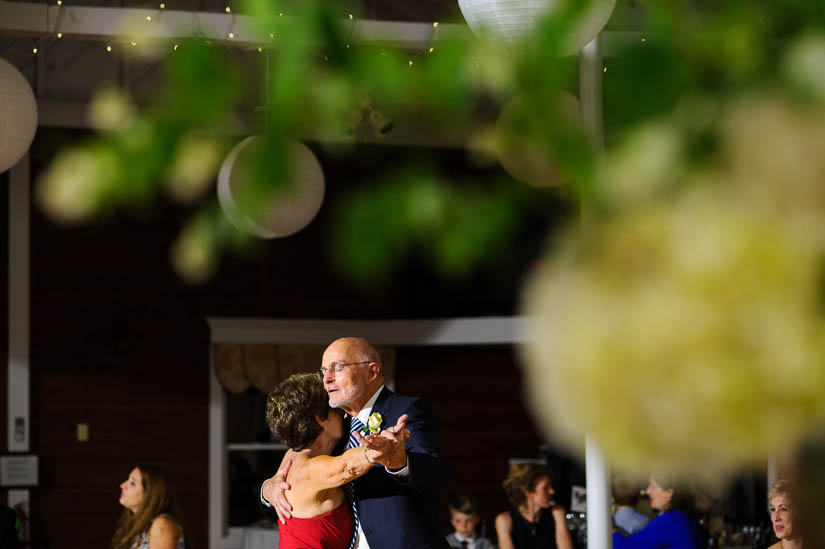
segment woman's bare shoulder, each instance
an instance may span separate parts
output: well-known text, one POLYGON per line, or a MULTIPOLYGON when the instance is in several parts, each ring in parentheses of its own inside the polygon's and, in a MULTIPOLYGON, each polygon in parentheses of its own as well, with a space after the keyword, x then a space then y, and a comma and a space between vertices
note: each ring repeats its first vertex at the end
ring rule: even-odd
POLYGON ((153 538, 157 538, 161 537, 176 540, 181 537, 182 531, 181 526, 175 518, 167 514, 161 514, 154 518, 149 531, 150 540, 153 538))
POLYGON ((498 528, 500 526, 508 528, 507 529, 511 528, 512 524, 512 518, 509 512, 504 511, 498 514, 495 519, 495 523, 498 528))

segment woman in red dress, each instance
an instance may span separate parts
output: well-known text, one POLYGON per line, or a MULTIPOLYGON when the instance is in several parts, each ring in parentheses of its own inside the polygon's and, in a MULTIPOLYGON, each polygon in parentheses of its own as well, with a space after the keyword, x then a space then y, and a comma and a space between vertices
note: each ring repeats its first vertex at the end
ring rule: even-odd
POLYGON ((329 407, 327 394, 320 379, 315 374, 296 374, 281 383, 267 398, 266 418, 273 435, 296 452, 285 481, 292 487, 284 493, 292 507, 292 517, 279 527, 279 549, 348 549, 355 527, 350 503, 346 498, 342 486, 354 479, 363 475, 385 458, 393 445, 403 444, 408 434, 405 428, 406 415, 400 417, 397 425, 380 433, 358 438, 363 445, 349 449, 340 456, 330 456, 338 441, 344 436, 343 413, 329 407))

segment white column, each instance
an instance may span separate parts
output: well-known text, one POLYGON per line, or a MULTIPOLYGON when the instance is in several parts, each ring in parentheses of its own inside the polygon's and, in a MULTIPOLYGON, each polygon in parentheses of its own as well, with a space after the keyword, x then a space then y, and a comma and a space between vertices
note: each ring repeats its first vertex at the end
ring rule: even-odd
POLYGON ((767 464, 767 486, 769 490, 775 483, 778 479, 778 461, 775 455, 773 454, 769 456, 767 464))
POLYGON ((587 531, 588 549, 612 549, 612 519, 610 511, 611 489, 610 473, 601 450, 589 435, 586 439, 586 454, 585 463, 586 469, 587 501, 587 531))
MULTIPOLYGON (((612 521, 610 511, 611 490, 610 473, 602 452, 592 437, 586 436, 586 469, 587 501, 587 536, 589 549, 612 549, 612 521)), ((602 87, 603 68, 600 41, 598 35, 580 51, 580 99, 583 129, 588 137, 598 163, 604 155, 604 143, 602 87)), ((582 203, 582 230, 587 230, 588 216, 586 204, 582 203)))
MULTIPOLYGON (((7 447, 9 452, 26 452, 30 451, 29 376, 29 211, 30 163, 28 152, 9 172, 8 280, 8 404, 7 447)), ((20 502, 29 503, 29 490, 8 490, 8 505, 13 506, 20 502)))

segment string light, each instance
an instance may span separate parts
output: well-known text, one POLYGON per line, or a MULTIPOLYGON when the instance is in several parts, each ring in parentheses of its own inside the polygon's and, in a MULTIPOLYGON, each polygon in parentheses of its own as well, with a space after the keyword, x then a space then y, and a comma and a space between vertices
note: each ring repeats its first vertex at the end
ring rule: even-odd
POLYGON ((346 48, 350 48, 350 45, 348 44, 346 44, 346 48))
POLYGON ((227 38, 233 39, 235 36, 233 32, 229 32, 227 36, 229 37, 227 38))
POLYGON ((165 9, 165 3, 160 3, 159 6, 160 9, 165 9))
POLYGON ((146 16, 146 18, 145 18, 147 22, 151 22, 152 19, 151 16, 146 16))
POLYGON ((174 44, 173 50, 175 50, 175 52, 178 48, 178 44, 174 44))
POLYGON ((63 34, 62 32, 58 32, 56 36, 57 36, 58 40, 60 38, 62 38, 63 34))
POLYGON ((261 53, 263 52, 263 48, 262 47, 258 47, 257 50, 260 54, 261 53))
POLYGON ((113 51, 112 50, 112 47, 109 45, 106 46, 106 51, 109 52, 113 51))
POLYGON ((409 63, 409 67, 412 67, 413 63, 413 62, 414 61, 410 60, 407 62, 409 63))
POLYGON ((642 43, 646 42, 646 38, 641 38, 641 41, 642 43))
POLYGON ((136 46, 137 44, 137 42, 133 40, 132 39, 131 44, 132 46, 136 46))
POLYGON ((607 68, 606 65, 603 69, 603 73, 606 73, 607 72, 607 68))
POLYGON ((353 15, 351 14, 348 15, 349 20, 353 20, 353 15))
POLYGON ((230 14, 231 10, 230 6, 226 6, 225 8, 225 12, 230 14))
POLYGON ((32 50, 34 55, 35 55, 38 53, 38 49, 39 48, 35 47, 34 46, 32 50))
POLYGON ((439 24, 437 21, 435 22, 433 22, 432 26, 434 27, 432 28, 437 28, 439 24))
POLYGON ((58 6, 62 6, 62 0, 57 0, 56 3, 58 6))
POLYGON ((274 32, 270 32, 269 36, 271 40, 275 38, 275 36, 274 32))
POLYGON ((279 14, 280 17, 283 17, 283 13, 281 11, 279 14))
POLYGON ((430 47, 428 51, 429 53, 433 53, 434 49, 433 47, 430 47))

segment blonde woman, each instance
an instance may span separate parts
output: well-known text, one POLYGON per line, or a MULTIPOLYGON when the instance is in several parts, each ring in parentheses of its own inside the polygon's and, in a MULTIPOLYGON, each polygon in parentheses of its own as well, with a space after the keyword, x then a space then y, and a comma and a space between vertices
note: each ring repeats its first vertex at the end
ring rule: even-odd
POLYGON ((184 549, 186 536, 182 511, 168 475, 160 468, 150 465, 139 465, 130 472, 129 476, 120 486, 121 490, 119 502, 124 508, 111 543, 112 549, 184 549))
POLYGON ((796 527, 795 529, 792 496, 793 490, 791 484, 786 480, 778 480, 771 488, 768 493, 770 516, 773 529, 778 541, 768 549, 799 549, 804 545, 796 527))

